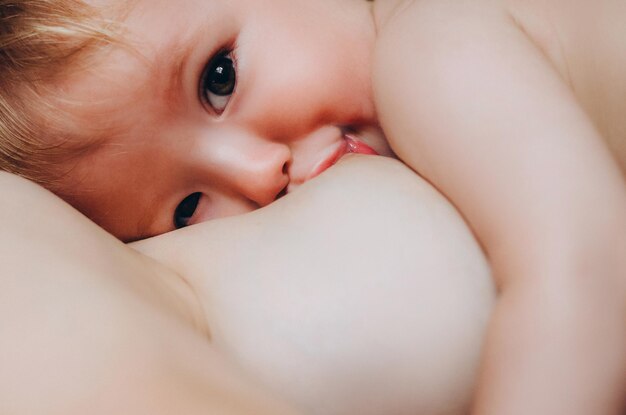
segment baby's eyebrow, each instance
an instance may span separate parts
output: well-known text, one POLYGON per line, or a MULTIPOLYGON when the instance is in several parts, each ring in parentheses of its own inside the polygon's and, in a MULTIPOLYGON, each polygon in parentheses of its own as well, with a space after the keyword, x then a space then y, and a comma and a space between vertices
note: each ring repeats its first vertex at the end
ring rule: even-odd
POLYGON ((188 60, 189 52, 180 52, 174 56, 166 53, 162 53, 157 62, 154 68, 158 73, 157 77, 163 79, 164 81, 160 88, 159 92, 160 98, 171 104, 178 104, 182 98, 183 84, 185 70, 188 60), (165 71, 161 68, 166 68, 165 71))
POLYGON ((190 57, 201 35, 197 34, 190 37, 178 36, 167 43, 161 46, 155 51, 150 64, 150 87, 159 98, 170 105, 176 105, 180 104, 183 97, 185 75, 189 62, 190 57))

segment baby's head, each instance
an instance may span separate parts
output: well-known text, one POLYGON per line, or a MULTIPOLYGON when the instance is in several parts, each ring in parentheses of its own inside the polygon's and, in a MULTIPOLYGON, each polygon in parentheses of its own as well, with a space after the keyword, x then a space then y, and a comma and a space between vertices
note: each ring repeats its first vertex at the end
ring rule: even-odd
POLYGON ((70 113, 64 113, 49 96, 58 81, 70 77, 73 70, 78 70, 79 61, 88 61, 89 54, 112 39, 109 22, 102 21, 94 9, 79 1, 69 0, 53 1, 0 1, 0 169, 21 175, 48 187, 53 187, 62 174, 60 166, 89 146, 90 141, 83 139, 70 127, 72 118, 70 113))
POLYGON ((124 240, 138 239, 209 219, 243 213, 266 205, 321 171, 347 150, 370 152, 358 143, 364 142, 381 154, 391 154, 381 135, 370 133, 376 121, 370 82, 370 61, 375 31, 369 3, 362 0, 185 0, 179 1, 135 0, 131 3, 109 0, 83 2, 66 0, 38 1, 13 1, 0 5, 1 26, 0 51, 2 78, 0 121, 2 148, 1 168, 26 176, 50 188, 110 232, 124 240))

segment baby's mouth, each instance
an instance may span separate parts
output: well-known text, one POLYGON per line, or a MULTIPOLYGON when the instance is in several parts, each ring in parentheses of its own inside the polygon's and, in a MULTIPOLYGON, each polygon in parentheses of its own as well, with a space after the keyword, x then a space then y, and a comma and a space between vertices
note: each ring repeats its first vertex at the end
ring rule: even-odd
POLYGON ((341 158, 347 154, 379 155, 376 151, 368 145, 357 139, 355 135, 344 132, 342 141, 336 150, 328 157, 320 162, 316 166, 305 180, 306 181, 310 180, 316 177, 338 162, 341 158))
POLYGON ((393 154, 390 150, 380 129, 376 127, 348 127, 336 126, 315 132, 318 134, 310 147, 311 151, 319 153, 317 161, 312 164, 308 164, 311 157, 303 157, 296 159, 297 165, 295 170, 292 166, 289 170, 290 182, 286 189, 278 195, 281 196, 294 190, 304 183, 316 177, 334 165, 347 154, 378 155, 389 156, 393 154))
POLYGON ((345 135, 345 139, 347 143, 348 149, 347 153, 361 154, 368 155, 380 155, 378 152, 368 145, 361 141, 349 135, 345 135))
POLYGON ((357 143, 363 144, 376 153, 371 153, 363 147, 359 146, 360 148, 355 151, 355 153, 362 154, 374 154, 382 156, 395 158, 397 157, 391 149, 386 138, 384 133, 380 127, 372 125, 368 126, 364 126, 355 128, 347 128, 343 130, 344 137, 351 138, 357 143))
POLYGON ((367 134, 372 134, 372 132, 364 130, 364 131, 348 128, 341 128, 341 139, 337 146, 337 148, 324 159, 319 162, 312 170, 309 175, 305 178, 305 182, 316 177, 331 167, 347 154, 380 155, 380 153, 368 144, 366 144, 367 134))

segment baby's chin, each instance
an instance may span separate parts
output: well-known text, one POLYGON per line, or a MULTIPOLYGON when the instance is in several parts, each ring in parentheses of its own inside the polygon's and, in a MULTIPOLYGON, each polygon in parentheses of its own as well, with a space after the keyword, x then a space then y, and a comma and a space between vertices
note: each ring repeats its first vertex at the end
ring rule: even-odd
POLYGON ((229 226, 212 225, 213 232, 222 235, 217 253, 213 251, 209 273, 194 275, 192 282, 202 281, 201 299, 210 306, 206 308, 215 346, 271 390, 308 414, 381 415, 385 414, 460 415, 467 412, 485 328, 495 295, 486 261, 477 243, 459 215, 435 190, 400 163, 388 158, 355 155, 341 162, 319 178, 306 183, 301 190, 264 209, 239 218, 240 232, 228 232, 229 226))

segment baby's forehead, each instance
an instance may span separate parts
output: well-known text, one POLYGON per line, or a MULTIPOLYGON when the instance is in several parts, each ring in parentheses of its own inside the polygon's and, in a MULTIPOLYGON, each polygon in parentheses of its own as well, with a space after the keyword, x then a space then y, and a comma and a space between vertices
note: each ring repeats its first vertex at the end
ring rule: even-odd
MULTIPOLYGON (((197 43, 197 35, 192 36, 186 27, 171 25, 169 29, 161 29, 145 22, 143 16, 125 15, 115 27, 116 33, 112 41, 100 43, 86 54, 78 64, 68 69, 55 89, 58 104, 71 113, 89 115, 96 113, 109 119, 112 124, 120 123, 112 116, 117 112, 125 113, 128 108, 151 101, 155 102, 176 87, 186 58, 197 43)), ((170 103, 173 96, 168 96, 166 101, 170 103)), ((132 3, 142 3, 136 0, 132 3)))
POLYGON ((83 62, 71 69, 58 81, 46 89, 44 98, 57 115, 53 117, 52 122, 69 137, 80 136, 83 149, 87 141, 96 146, 115 137, 126 134, 138 126, 138 122, 147 123, 148 119, 155 117, 159 111, 165 111, 157 104, 168 101, 157 99, 157 95, 161 92, 157 86, 165 83, 165 73, 159 66, 122 46, 108 45, 93 53, 83 62))

